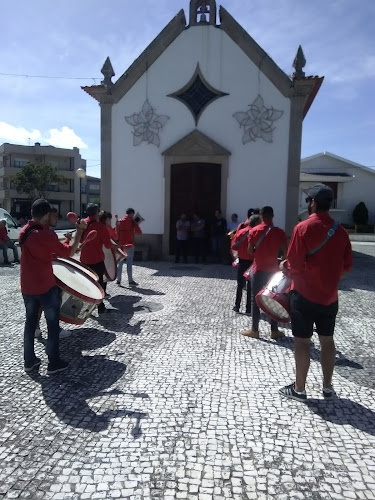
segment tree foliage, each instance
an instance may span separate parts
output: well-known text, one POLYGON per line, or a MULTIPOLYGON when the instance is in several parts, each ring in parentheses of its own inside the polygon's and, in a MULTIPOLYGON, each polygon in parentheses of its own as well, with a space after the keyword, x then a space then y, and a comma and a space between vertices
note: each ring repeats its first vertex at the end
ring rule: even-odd
POLYGON ((361 203, 357 204, 353 211, 353 214, 352 214, 354 222, 357 225, 367 225, 368 221, 368 210, 364 202, 359 202, 361 203))
POLYGON ((50 192, 55 190, 51 185, 65 184, 67 180, 64 176, 59 173, 57 168, 45 163, 28 163, 20 170, 12 180, 15 187, 18 193, 24 193, 34 200, 40 198, 48 198, 50 192))

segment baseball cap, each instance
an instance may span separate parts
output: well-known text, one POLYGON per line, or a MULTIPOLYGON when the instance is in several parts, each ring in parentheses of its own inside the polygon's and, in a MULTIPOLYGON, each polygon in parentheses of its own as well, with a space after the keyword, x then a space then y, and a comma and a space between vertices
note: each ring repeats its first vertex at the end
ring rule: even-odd
POLYGON ((332 201, 334 197, 334 193, 332 189, 328 186, 324 184, 317 184, 312 187, 308 189, 303 191, 309 198, 318 202, 325 201, 332 201))

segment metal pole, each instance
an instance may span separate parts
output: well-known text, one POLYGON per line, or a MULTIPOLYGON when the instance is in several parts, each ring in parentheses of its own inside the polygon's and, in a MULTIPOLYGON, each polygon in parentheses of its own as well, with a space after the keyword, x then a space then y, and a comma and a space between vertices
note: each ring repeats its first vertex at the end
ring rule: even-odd
POLYGON ((79 212, 79 216, 82 217, 82 179, 80 176, 80 203, 79 212))

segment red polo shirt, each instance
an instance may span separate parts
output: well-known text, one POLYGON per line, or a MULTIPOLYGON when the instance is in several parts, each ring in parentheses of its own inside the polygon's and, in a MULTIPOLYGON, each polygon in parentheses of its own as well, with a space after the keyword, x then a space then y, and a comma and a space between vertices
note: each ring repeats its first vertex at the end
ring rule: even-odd
POLYGON ((353 260, 350 240, 347 232, 340 224, 336 229, 335 234, 325 243, 323 247, 314 254, 307 257, 306 254, 318 247, 325 239, 334 222, 328 213, 313 214, 306 220, 300 223, 295 227, 288 251, 287 257, 290 270, 290 275, 293 281, 292 289, 297 291, 304 297, 312 302, 324 305, 328 305, 338 300, 338 284, 343 273, 351 269, 353 260))
POLYGON ((104 257, 103 246, 107 248, 112 248, 112 245, 109 234, 107 230, 107 227, 104 223, 96 221, 95 219, 89 217, 83 220, 88 224, 88 227, 82 236, 81 242, 83 242, 90 231, 95 230, 97 231, 97 236, 82 247, 80 258, 81 262, 87 265, 96 264, 104 261, 104 257))
POLYGON ((237 231, 231 243, 231 248, 238 253, 238 257, 241 259, 246 260, 252 260, 253 256, 249 254, 248 249, 248 239, 247 235, 249 232, 249 226, 248 226, 238 230, 237 231), (240 243, 238 247, 234 249, 234 245, 241 239, 243 239, 242 243, 240 243))
MULTIPOLYGON (((287 237, 284 231, 277 227, 271 227, 267 234, 263 239, 263 240, 256 249, 254 255, 254 262, 253 267, 254 273, 258 271, 273 272, 278 271, 278 260, 277 260, 280 248, 287 243, 287 237)), ((263 222, 251 230, 248 239, 249 244, 255 245, 267 229, 271 226, 263 222)))
POLYGON ((112 240, 116 241, 118 238, 117 232, 115 228, 113 228, 110 226, 106 225, 107 230, 109 235, 112 240))
POLYGON ((123 219, 120 220, 117 229, 119 240, 119 244, 122 245, 130 244, 134 245, 134 234, 142 234, 142 231, 137 223, 127 214, 123 219))
POLYGON ((0 227, 0 243, 5 243, 8 239, 8 232, 6 227, 0 227))
MULTIPOLYGON (((62 257, 70 257, 70 246, 60 242, 56 233, 47 226, 43 226, 43 228, 33 231, 27 238, 21 248, 21 265, 20 269, 21 283, 21 293, 29 295, 40 295, 48 292, 56 283, 52 267, 52 260, 53 256, 62 257)), ((19 241, 27 228, 36 224, 34 221, 31 221, 20 230, 19 241)))

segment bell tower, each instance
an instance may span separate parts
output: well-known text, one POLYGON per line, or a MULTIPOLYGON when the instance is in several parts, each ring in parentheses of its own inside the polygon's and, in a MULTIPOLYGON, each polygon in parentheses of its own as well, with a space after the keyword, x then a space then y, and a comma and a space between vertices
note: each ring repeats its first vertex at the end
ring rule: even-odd
POLYGON ((216 26, 216 13, 217 15, 216 0, 190 0, 190 22, 189 26, 210 25, 216 26))

